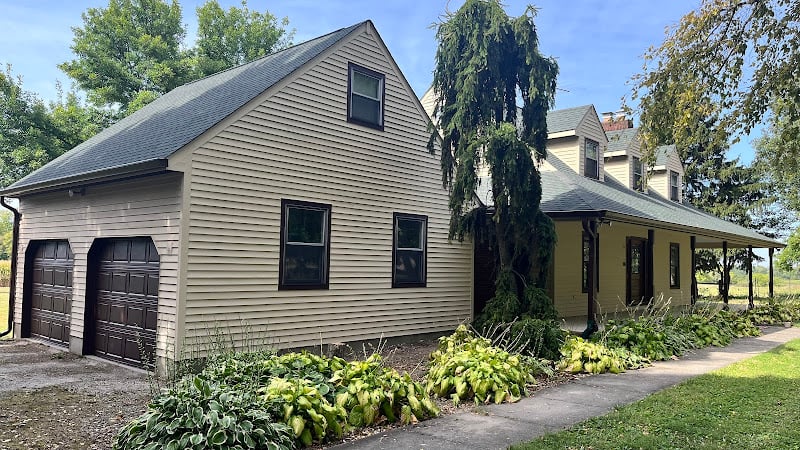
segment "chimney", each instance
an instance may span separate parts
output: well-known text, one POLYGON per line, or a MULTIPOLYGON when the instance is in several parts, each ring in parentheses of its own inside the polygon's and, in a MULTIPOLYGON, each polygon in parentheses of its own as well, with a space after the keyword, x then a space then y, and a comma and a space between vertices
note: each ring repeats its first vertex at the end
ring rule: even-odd
POLYGON ((627 118, 624 110, 619 110, 615 113, 609 112, 602 113, 603 118, 602 123, 604 131, 613 131, 633 128, 633 121, 627 118))

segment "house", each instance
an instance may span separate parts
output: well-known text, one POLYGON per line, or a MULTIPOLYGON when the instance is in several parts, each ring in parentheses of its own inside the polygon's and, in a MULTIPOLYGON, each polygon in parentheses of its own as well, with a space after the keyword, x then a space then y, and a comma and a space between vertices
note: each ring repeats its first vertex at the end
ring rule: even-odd
POLYGON ((16 337, 36 337, 80 354, 90 354, 141 367, 154 351, 157 359, 174 358, 182 349, 220 333, 236 341, 263 340, 281 347, 309 346, 374 338, 448 332, 472 316, 472 245, 448 241, 448 192, 442 187, 439 159, 428 151, 427 115, 371 22, 367 21, 331 33, 246 64, 179 87, 0 192, 3 197, 18 197, 20 214, 14 316, 16 337))
MULTIPOLYGON (((696 209, 682 202, 683 168, 673 145, 656 149, 655 165, 648 168, 644 163, 639 135, 630 120, 621 115, 605 114, 602 123, 592 104, 550 112, 547 117, 548 134, 546 159, 540 166, 543 193, 540 208, 554 220, 558 241, 556 245, 548 290, 560 315, 571 325, 587 319, 591 328, 598 314, 615 312, 623 309, 645 307, 662 295, 673 306, 691 305, 696 297, 695 252, 697 248, 765 248, 769 249, 782 248, 784 244, 696 209)), ((494 275, 491 248, 475 245, 475 309, 478 314, 492 294, 494 275)), ((485 178, 476 194, 477 200, 491 207, 490 183, 485 178)), ((429 89, 422 101, 430 109, 435 102, 429 89)))

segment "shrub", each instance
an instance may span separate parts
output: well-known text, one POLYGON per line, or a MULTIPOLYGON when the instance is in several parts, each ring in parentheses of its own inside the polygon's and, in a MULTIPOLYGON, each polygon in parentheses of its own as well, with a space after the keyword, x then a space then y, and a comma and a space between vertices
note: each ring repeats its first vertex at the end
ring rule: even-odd
POLYGON ((576 336, 569 336, 561 350, 562 358, 557 365, 557 369, 570 373, 603 373, 607 372, 619 373, 629 369, 635 369, 643 367, 650 363, 647 359, 623 348, 612 348, 597 342, 590 342, 576 336))
POLYGON ((330 381, 337 386, 335 403, 339 407, 343 407, 348 413, 348 421, 350 425, 357 427, 373 425, 383 415, 390 423, 399 420, 404 424, 439 415, 439 410, 426 393, 421 384, 412 380, 410 376, 406 373, 401 376, 396 370, 383 366, 380 355, 374 354, 364 361, 355 361, 348 363, 334 374, 330 381))
POLYGON ((520 320, 515 322, 511 325, 510 332, 512 336, 520 341, 525 343, 523 350, 532 357, 550 360, 555 360, 559 359, 559 353, 568 333, 560 327, 559 323, 553 320, 546 320, 527 317, 524 317, 520 320))
POLYGON ((432 364, 427 376, 426 390, 442 398, 450 397, 456 403, 471 399, 478 403, 488 403, 517 402, 523 395, 527 395, 526 384, 535 382, 526 358, 492 346, 490 340, 476 335, 467 329, 466 325, 461 325, 453 335, 440 338, 438 349, 431 354, 432 364))
POLYGON ((768 300, 767 304, 762 304, 748 311, 747 315, 753 323, 769 325, 781 324, 785 322, 796 322, 800 321, 800 303, 797 299, 783 298, 774 298, 768 300))
MULTIPOLYGON (((280 378, 276 377, 271 380, 268 386, 259 390, 264 396, 265 401, 272 405, 272 410, 276 416, 282 417, 284 421, 292 430, 296 439, 304 446, 310 446, 314 440, 320 442, 331 436, 341 437, 346 425, 347 413, 342 406, 333 406, 324 396, 323 392, 312 384, 309 380, 301 378, 280 378)), ((322 389, 327 389, 327 384, 321 384, 322 389)))
POLYGON ((0 260, 0 287, 7 287, 10 285, 11 271, 11 261, 7 260, 0 260))
POLYGON ((173 388, 156 397, 148 406, 147 412, 125 425, 115 438, 114 449, 144 449, 148 450, 167 449, 200 449, 247 448, 293 449, 293 441, 290 429, 283 424, 274 423, 268 411, 269 405, 251 391, 233 389, 215 382, 198 376, 185 380, 173 388))
POLYGON ((668 348, 663 323, 654 320, 628 319, 619 322, 612 320, 607 321, 603 332, 599 334, 599 339, 609 347, 622 347, 638 355, 651 360, 667 360, 673 356, 673 352, 668 348))

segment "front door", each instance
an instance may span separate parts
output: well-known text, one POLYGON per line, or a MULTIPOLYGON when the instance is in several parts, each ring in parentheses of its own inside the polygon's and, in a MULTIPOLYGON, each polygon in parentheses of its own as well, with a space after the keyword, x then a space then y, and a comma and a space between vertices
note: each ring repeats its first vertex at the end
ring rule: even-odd
POLYGON ((636 305, 645 303, 645 263, 646 239, 630 237, 627 241, 627 305, 636 305))

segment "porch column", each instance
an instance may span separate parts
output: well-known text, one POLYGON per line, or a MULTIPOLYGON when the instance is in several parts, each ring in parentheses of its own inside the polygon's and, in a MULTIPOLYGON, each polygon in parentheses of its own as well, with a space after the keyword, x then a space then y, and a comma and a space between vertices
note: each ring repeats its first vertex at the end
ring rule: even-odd
POLYGON ((696 271, 696 236, 691 236, 690 239, 691 262, 690 265, 691 281, 690 294, 691 300, 691 304, 695 305, 698 295, 698 288, 697 284, 696 271))
POLYGON ((652 306, 654 302, 655 291, 654 274, 654 232, 653 228, 648 230, 647 253, 647 287, 648 291, 646 294, 648 297, 648 304, 652 306))
POLYGON ((748 263, 748 309, 752 309, 754 306, 754 300, 753 277, 753 250, 752 245, 748 245, 748 255, 747 259, 748 263))
POLYGON ((768 248, 769 260, 769 298, 774 298, 774 273, 773 264, 774 248, 768 248))
POLYGON ((728 303, 729 299, 728 294, 728 273, 727 268, 728 258, 728 245, 727 241, 723 241, 723 259, 722 282, 722 294, 724 306, 726 310, 728 307, 728 303))

